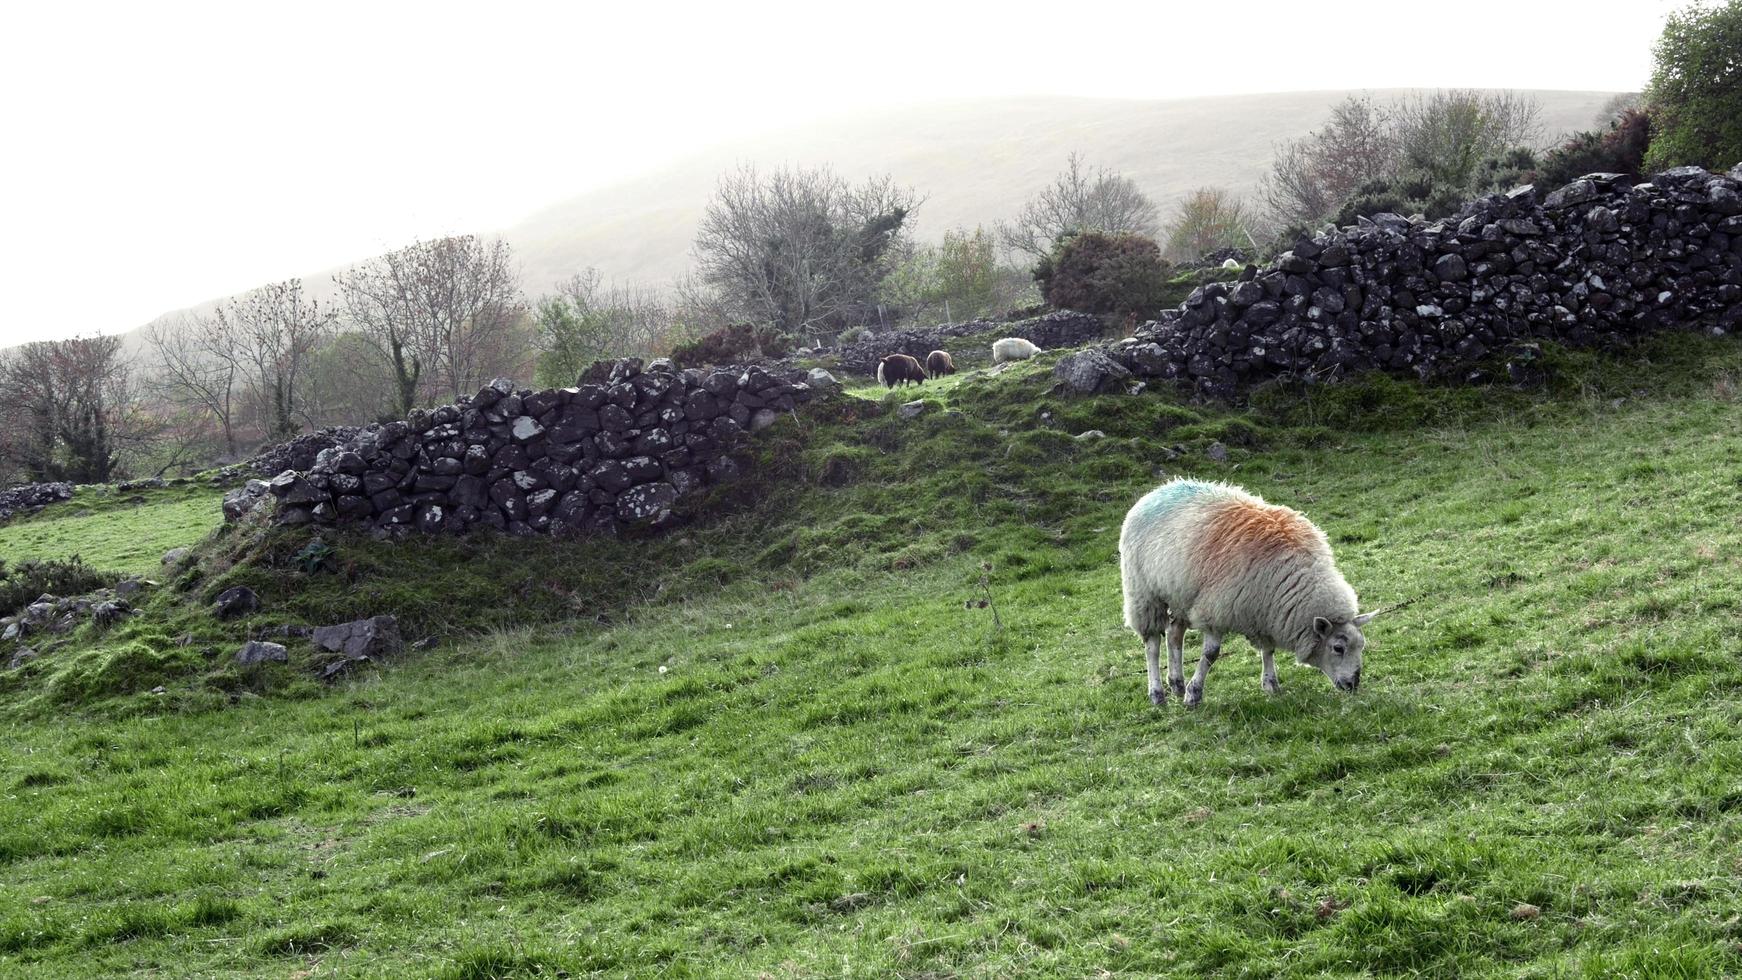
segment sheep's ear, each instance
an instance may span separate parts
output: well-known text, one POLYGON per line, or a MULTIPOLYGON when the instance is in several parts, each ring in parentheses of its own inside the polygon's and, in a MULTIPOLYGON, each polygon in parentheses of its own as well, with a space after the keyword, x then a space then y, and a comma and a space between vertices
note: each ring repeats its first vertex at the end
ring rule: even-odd
POLYGON ((1315 617, 1313 624, 1316 635, 1321 638, 1328 636, 1332 629, 1332 623, 1326 617, 1315 617))
POLYGON ((1363 627, 1380 613, 1379 609, 1356 616, 1352 621, 1356 627, 1363 627))

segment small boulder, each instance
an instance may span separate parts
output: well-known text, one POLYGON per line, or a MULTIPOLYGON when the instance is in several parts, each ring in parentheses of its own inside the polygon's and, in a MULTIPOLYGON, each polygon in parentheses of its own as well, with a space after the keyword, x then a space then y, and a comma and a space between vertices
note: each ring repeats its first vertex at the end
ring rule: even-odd
POLYGON ((395 616, 385 615, 333 625, 314 628, 312 635, 313 643, 322 650, 343 654, 350 659, 383 657, 398 654, 403 650, 404 644, 395 616))
POLYGON ((98 602, 91 607, 90 613, 93 620, 99 627, 108 627, 130 613, 131 609, 128 603, 122 600, 117 599, 98 602))
POLYGON ((515 418, 512 424, 512 435, 515 440, 522 443, 530 441, 543 433, 544 428, 535 417, 523 415, 515 418))
POLYGON ((1099 348, 1088 348, 1066 356, 1055 364, 1053 373, 1070 391, 1080 394, 1091 394, 1122 389, 1125 382, 1131 378, 1131 372, 1108 355, 1106 351, 1099 348))
POLYGON ((754 411, 750 418, 748 428, 752 433, 760 431, 773 425, 779 418, 779 413, 772 409, 762 408, 754 411))
POLYGON ((164 566, 175 566, 180 564, 189 552, 189 548, 184 547, 180 548, 176 548, 166 551, 162 557, 161 562, 164 566))
POLYGON ((1219 441, 1213 443, 1206 449, 1205 456, 1215 462, 1226 462, 1229 458, 1229 453, 1227 447, 1219 441))
POLYGON ((19 624, 29 628, 40 628, 45 627, 52 621, 57 610, 57 602, 53 596, 42 596, 36 602, 29 604, 19 618, 19 624))
POLYGON ((1458 282, 1464 280, 1468 275, 1467 265, 1463 257, 1456 253, 1449 253, 1440 256, 1434 263, 1433 270, 1437 278, 1444 282, 1458 282))
POLYGON ((666 522, 677 499, 676 489, 668 482, 659 481, 635 486, 619 495, 615 504, 617 518, 626 524, 635 525, 657 525, 666 522))
POLYGON ((232 523, 242 519, 259 507, 268 497, 268 486, 266 482, 258 479, 251 479, 243 486, 227 492, 222 499, 222 509, 225 522, 232 523))
POLYGON ((900 405, 896 412, 900 418, 910 420, 916 418, 927 410, 928 404, 921 399, 900 405))
POLYGON ((130 597, 137 594, 146 588, 155 585, 155 582, 134 577, 130 577, 121 580, 113 586, 113 590, 116 595, 125 598, 130 597))
POLYGON ((831 391, 840 388, 840 382, 827 370, 820 368, 813 368, 807 373, 806 382, 810 388, 817 391, 831 391))
POLYGON ((244 586, 237 586, 224 591, 217 596, 214 605, 214 615, 220 619, 230 619, 256 612, 260 609, 260 602, 257 595, 251 588, 244 586))
POLYGON ((270 661, 283 662, 288 661, 288 651, 284 645, 265 641, 249 641, 236 652, 235 659, 238 664, 249 665, 270 661))

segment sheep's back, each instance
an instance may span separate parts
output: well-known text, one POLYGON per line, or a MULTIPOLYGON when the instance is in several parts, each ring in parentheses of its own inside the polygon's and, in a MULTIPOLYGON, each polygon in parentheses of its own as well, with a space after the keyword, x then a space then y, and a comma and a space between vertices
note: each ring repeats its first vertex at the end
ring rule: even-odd
POLYGON ((1270 505, 1234 486, 1200 481, 1174 480, 1145 495, 1128 513, 1121 535, 1122 566, 1129 590, 1135 585, 1164 599, 1170 607, 1197 618, 1232 627, 1269 612, 1255 607, 1275 592, 1275 584, 1292 569, 1329 562, 1329 547, 1322 533, 1308 518, 1288 508, 1270 505))

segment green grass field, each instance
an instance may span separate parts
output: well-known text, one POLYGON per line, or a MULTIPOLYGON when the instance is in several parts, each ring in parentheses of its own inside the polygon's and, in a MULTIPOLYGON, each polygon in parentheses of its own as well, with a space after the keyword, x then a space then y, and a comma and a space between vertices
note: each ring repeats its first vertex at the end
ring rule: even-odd
MULTIPOLYGON (((937 409, 909 422, 861 401, 783 421, 759 437, 760 475, 725 499, 728 514, 644 543, 412 542, 392 547, 329 535, 347 571, 303 573, 286 561, 300 538, 221 536, 138 622, 65 658, 163 654, 181 629, 217 649, 240 638, 199 611, 215 588, 254 582, 269 608, 243 627, 400 609, 413 636, 443 636, 443 645, 329 690, 302 679, 299 661, 255 675, 167 660, 104 697, 47 698, 57 668, 47 663, 0 687, 0 973, 9 976, 1182 976, 1467 975, 1704 977, 1742 972, 1742 580, 1740 347, 1678 336, 1625 363, 1569 358, 1551 393, 1433 389, 1390 382, 1260 398, 1250 413, 1188 408, 1162 395, 1067 400, 1045 395, 1047 362, 925 386, 937 409), (1257 655, 1232 641, 1197 712, 1148 705, 1139 643, 1120 626, 1117 525, 1138 493, 1174 473, 1232 480, 1318 520, 1367 606, 1414 600, 1372 624, 1361 692, 1341 696, 1316 672, 1283 666, 1280 696, 1261 693, 1257 655), (1004 630, 978 607, 983 562, 1004 630), (1232 448, 1223 465, 1201 454, 1212 439, 1232 448)), ((139 509, 92 515, 87 537, 130 533, 139 509)))
POLYGON ((91 567, 124 574, 155 576, 161 572, 161 559, 166 551, 193 545, 221 522, 221 492, 201 483, 124 494, 111 487, 79 486, 72 500, 50 506, 34 514, 0 525, 0 557, 9 560, 79 556, 91 567))

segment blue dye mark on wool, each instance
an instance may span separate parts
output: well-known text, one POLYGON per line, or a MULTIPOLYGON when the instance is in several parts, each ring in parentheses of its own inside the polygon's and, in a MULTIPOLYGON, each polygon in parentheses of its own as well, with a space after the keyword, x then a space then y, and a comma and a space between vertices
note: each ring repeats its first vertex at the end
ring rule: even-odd
POLYGON ((1196 481, 1178 480, 1164 485, 1152 491, 1141 499, 1137 506, 1142 517, 1149 520, 1159 519, 1177 507, 1215 489, 1212 485, 1196 481))

